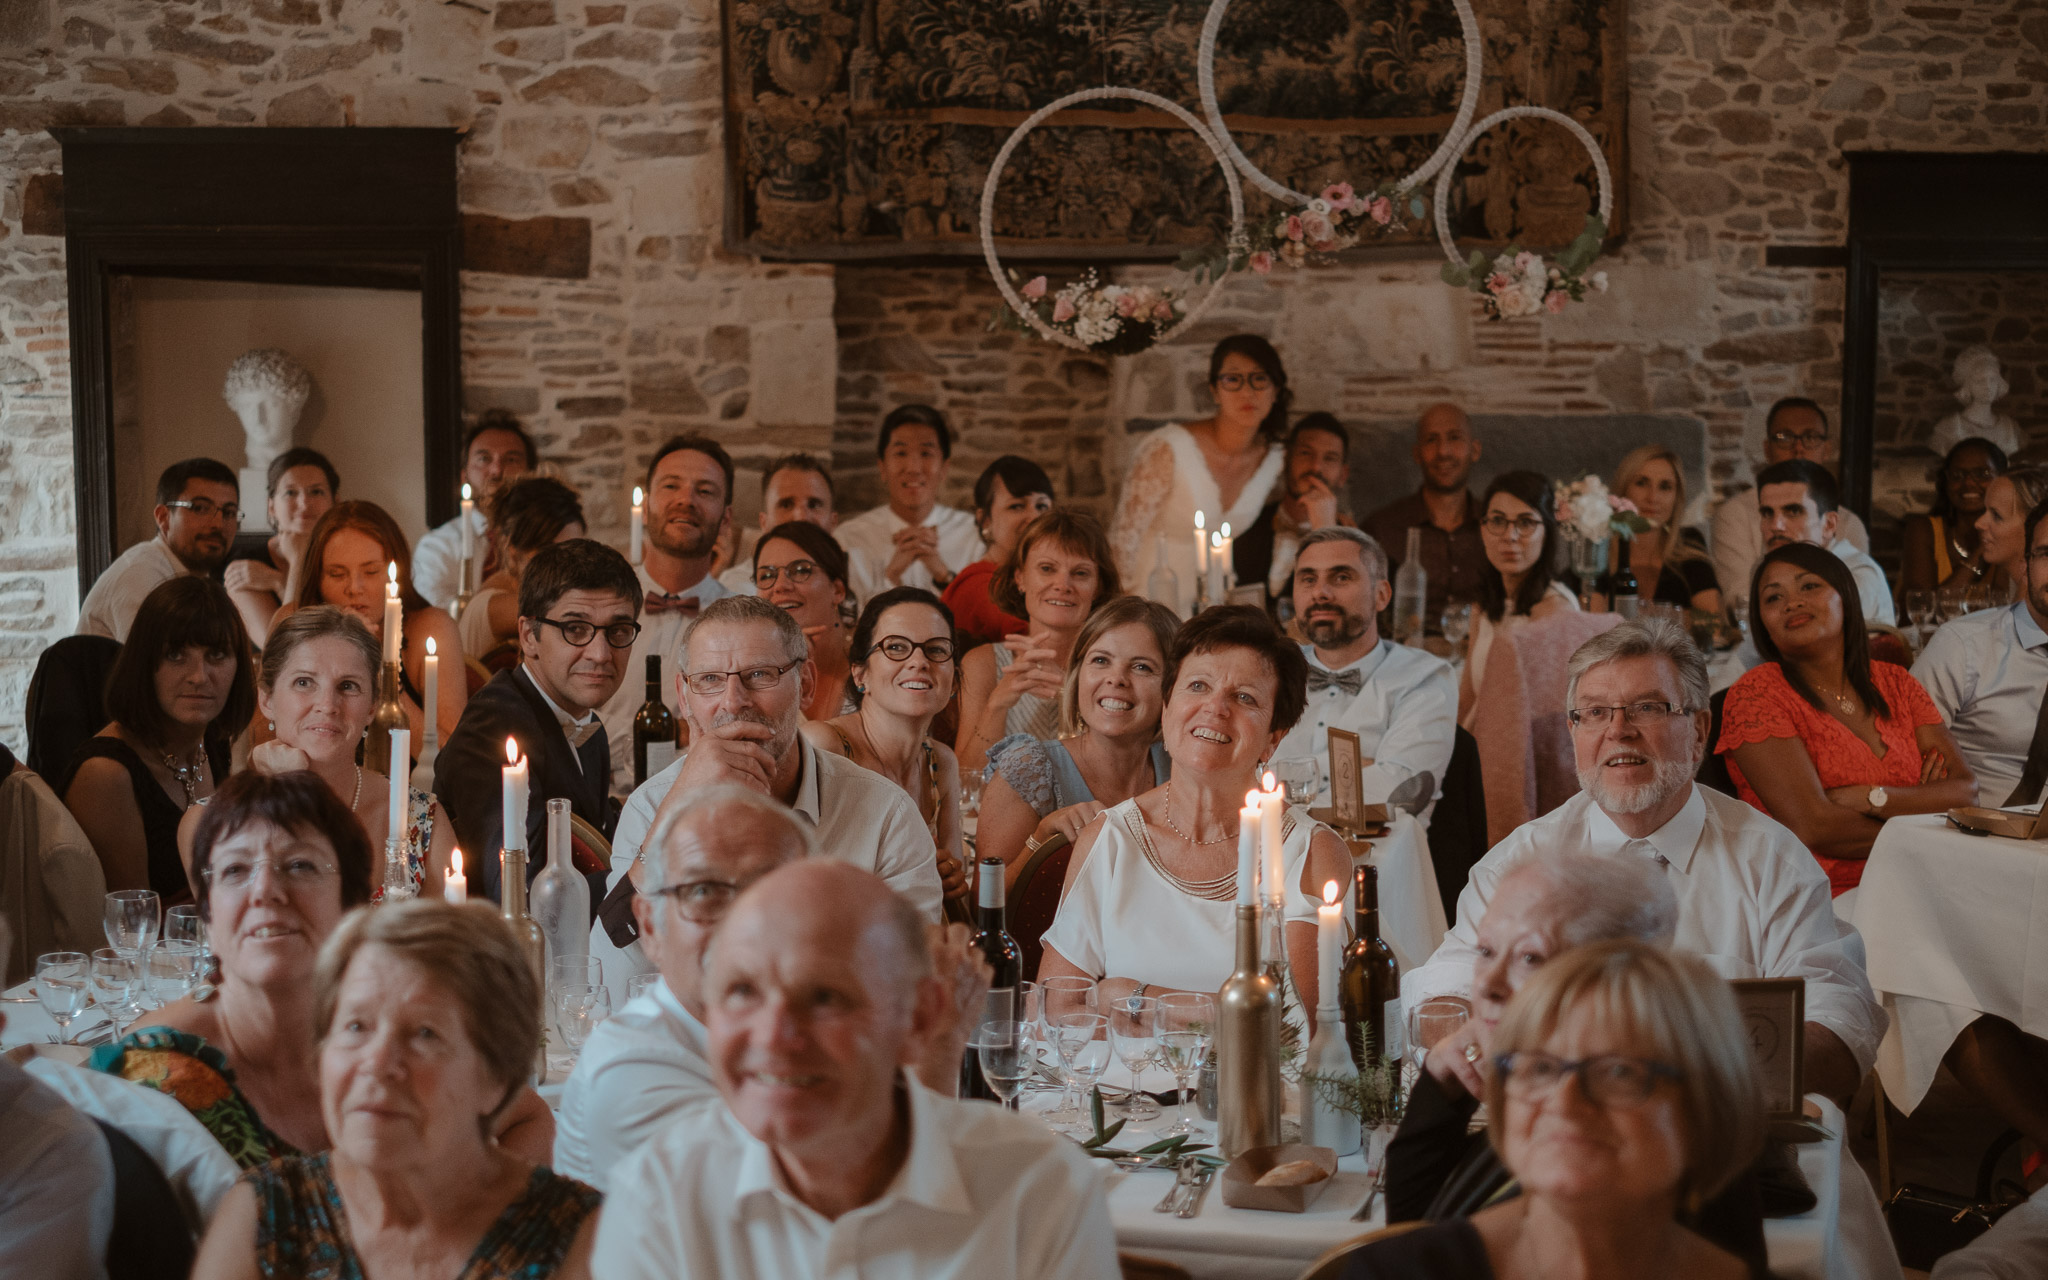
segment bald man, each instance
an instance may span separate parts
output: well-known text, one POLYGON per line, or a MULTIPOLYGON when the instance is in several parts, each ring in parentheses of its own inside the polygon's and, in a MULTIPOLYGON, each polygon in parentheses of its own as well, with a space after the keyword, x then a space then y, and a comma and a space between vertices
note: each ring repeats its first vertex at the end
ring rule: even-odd
MULTIPOLYGON (((593 1032, 563 1090, 553 1167, 605 1191, 618 1164, 668 1123, 721 1106, 707 1054, 703 988, 703 955, 736 896, 771 872, 815 853, 812 833, 793 811, 753 789, 729 783, 712 785, 680 798, 663 812, 645 843, 640 893, 631 902, 643 952, 660 974, 658 982, 593 1032)), ((990 973, 985 960, 969 947, 966 925, 939 926, 932 944, 939 972, 950 976, 950 1000, 915 1069, 929 1087, 948 1094, 956 1088, 965 1034, 964 1010, 980 1008, 990 973)))
POLYGON ((1428 579, 1424 621, 1430 634, 1439 634, 1442 615, 1449 599, 1478 600, 1481 569, 1485 561, 1479 528, 1483 512, 1467 485, 1482 450, 1466 413, 1455 404, 1439 403, 1427 407, 1419 417, 1412 457, 1422 475, 1418 492, 1373 512, 1360 526, 1382 544, 1390 561, 1390 575, 1405 559, 1409 529, 1420 529, 1421 562, 1428 579))
POLYGON ((874 875, 841 863, 808 859, 772 872, 738 898, 712 942, 703 966, 709 1058, 725 1106, 668 1125, 617 1170, 599 1229, 592 1273, 620 1280, 689 1277, 741 1280, 833 1275, 971 1280, 1104 1280, 1119 1273, 1100 1167, 1046 1127, 989 1104, 944 1098, 919 1084, 911 1070, 942 1030, 949 991, 933 973, 922 917, 874 875))

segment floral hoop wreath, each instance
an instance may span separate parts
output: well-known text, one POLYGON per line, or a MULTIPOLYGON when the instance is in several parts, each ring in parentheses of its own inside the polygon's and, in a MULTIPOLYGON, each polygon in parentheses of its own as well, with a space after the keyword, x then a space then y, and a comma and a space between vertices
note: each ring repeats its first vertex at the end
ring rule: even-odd
POLYGON ((1016 128, 994 158, 985 181, 980 208, 981 244, 989 271, 1011 314, 1042 339, 1076 350, 1129 354, 1173 339, 1199 319, 1214 301, 1223 279, 1220 274, 1199 297, 1186 304, 1172 291, 1126 290, 1116 286, 1101 287, 1092 271, 1079 283, 1061 291, 1060 296, 1071 303, 1078 299, 1085 310, 1087 301, 1115 295, 1126 297, 1142 292, 1149 301, 1170 311, 1177 319, 1165 328, 1152 321, 1141 322, 1143 331, 1126 336, 1121 342, 1090 342, 1050 324, 1047 316, 1018 293, 999 261, 994 238, 994 202, 999 180, 1013 153, 1029 133, 1048 118, 1079 103, 1105 99, 1123 99, 1143 103, 1170 114, 1189 127, 1210 150, 1226 180, 1231 212, 1230 245, 1240 248, 1244 239, 1243 195, 1235 167, 1215 135, 1180 104, 1145 90, 1105 85, 1068 94, 1037 110, 1016 128))
POLYGON ((1542 118, 1560 123, 1578 140, 1593 160, 1598 186, 1598 213, 1588 217, 1580 235, 1549 264, 1511 243, 1490 260, 1483 250, 1473 249, 1469 258, 1460 258, 1449 224, 1449 192, 1455 166, 1445 165, 1437 174, 1433 197, 1436 232, 1450 264, 1441 270, 1445 282, 1479 294, 1493 320, 1533 314, 1540 310, 1560 313, 1568 301, 1583 299, 1588 284, 1603 293, 1607 287, 1605 271, 1585 275, 1599 252, 1612 211, 1613 186, 1610 168, 1595 137, 1576 120, 1556 110, 1538 106, 1514 106, 1493 113, 1476 123, 1459 141, 1460 153, 1475 138, 1497 125, 1516 118, 1542 118))

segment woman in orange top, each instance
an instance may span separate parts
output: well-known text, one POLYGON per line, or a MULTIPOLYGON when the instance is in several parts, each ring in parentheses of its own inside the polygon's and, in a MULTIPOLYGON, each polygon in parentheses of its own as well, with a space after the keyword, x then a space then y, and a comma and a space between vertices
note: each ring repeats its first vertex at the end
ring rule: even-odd
POLYGON ((1836 897, 1855 887, 1885 817, 1935 812, 1975 802, 1976 781, 1928 694, 1904 667, 1871 660, 1859 594, 1847 566, 1823 548, 1794 542, 1766 553, 1753 573, 1751 634, 1766 662, 1743 676, 1727 693, 1717 751, 1727 755, 1739 796, 1792 829, 1826 870, 1836 897))

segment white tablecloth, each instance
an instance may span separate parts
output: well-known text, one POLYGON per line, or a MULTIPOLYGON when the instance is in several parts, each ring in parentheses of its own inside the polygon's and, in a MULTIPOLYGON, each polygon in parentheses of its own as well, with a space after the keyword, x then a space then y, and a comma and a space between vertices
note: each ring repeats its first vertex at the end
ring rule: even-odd
POLYGON ((1909 1115, 1926 1093, 1942 1058, 1961 1030, 1983 1013, 2002 1017, 2035 1036, 2048 1036, 2048 843, 1970 836, 1948 827, 1940 815, 1920 815, 1887 821, 1871 853, 1858 896, 1855 921, 1867 947, 1869 979, 1892 1018, 1879 1051, 1877 1069, 1889 1099, 1909 1115))
POLYGON ((1374 841, 1368 861, 1378 869, 1378 887, 1382 933, 1406 973, 1426 962, 1440 944, 1448 927, 1424 829, 1416 818, 1404 812, 1396 812, 1387 835, 1374 841))

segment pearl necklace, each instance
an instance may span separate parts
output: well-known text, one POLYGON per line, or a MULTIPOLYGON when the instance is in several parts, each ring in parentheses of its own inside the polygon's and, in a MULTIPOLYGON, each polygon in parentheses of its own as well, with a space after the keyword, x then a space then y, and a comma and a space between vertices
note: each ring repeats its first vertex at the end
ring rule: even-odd
POLYGON ((1207 841, 1199 840, 1179 827, 1171 818, 1171 779, 1165 785, 1165 802, 1162 806, 1162 819, 1171 830, 1194 847, 1209 847, 1234 839, 1237 833, 1233 831, 1207 841))

